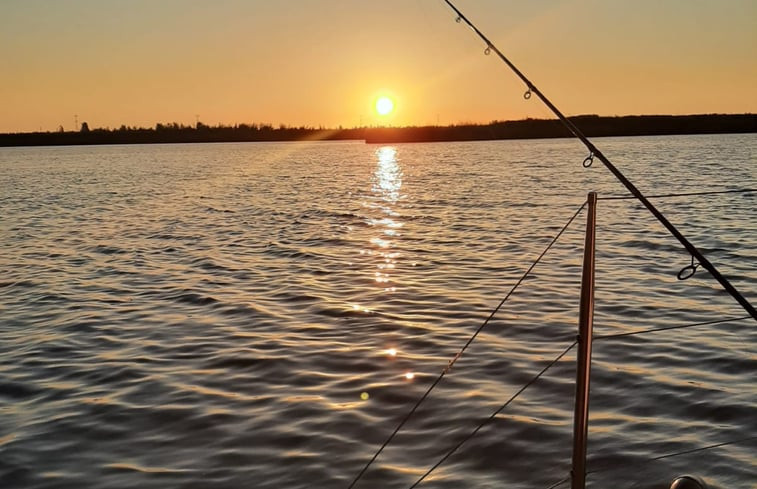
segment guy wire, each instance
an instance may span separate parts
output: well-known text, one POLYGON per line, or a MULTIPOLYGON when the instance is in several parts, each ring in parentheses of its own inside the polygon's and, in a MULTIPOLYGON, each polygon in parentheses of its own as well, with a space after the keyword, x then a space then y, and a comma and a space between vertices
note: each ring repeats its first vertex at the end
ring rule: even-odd
MULTIPOLYGON (((647 198, 673 198, 678 197, 699 196, 721 194, 730 194, 739 193, 744 194, 757 192, 757 189, 735 189, 731 190, 709 191, 661 194, 647 195, 647 198)), ((598 197, 598 200, 628 200, 636 198, 635 196, 608 196, 604 197, 598 197)))
POLYGON ((485 321, 481 324, 435 380, 407 414, 373 456, 357 475, 348 487, 348 489, 352 489, 371 465, 388 445, 404 425, 412 416, 421 404, 449 371, 457 360, 461 357, 463 353, 488 323, 492 320, 495 315, 509 298, 546 254, 558 240, 584 208, 587 205, 585 201, 571 217, 568 221, 554 237, 538 257, 532 263, 497 306, 492 311, 485 321))
POLYGON ((743 320, 751 318, 749 316, 745 316, 741 317, 735 317, 696 323, 664 327, 613 334, 594 336, 593 337, 592 341, 597 341, 622 337, 645 334, 664 331, 711 325, 743 320))
POLYGON ((684 450, 677 452, 661 455, 638 461, 633 462, 625 462, 621 465, 617 464, 606 465, 596 469, 588 471, 586 475, 616 470, 620 467, 629 468, 642 466, 654 462, 665 459, 682 456, 709 450, 725 446, 743 443, 748 441, 757 440, 757 436, 751 436, 740 438, 696 448, 684 450))
MULTIPOLYGON (((588 471, 587 475, 613 471, 620 468, 635 468, 661 460, 704 451, 757 439, 757 436, 751 436, 749 437, 736 439, 728 441, 673 453, 662 455, 631 463, 625 462, 622 464, 606 465, 598 469, 588 471)), ((548 487, 547 489, 554 489, 570 481, 570 477, 566 477, 548 487)))
POLYGON ((461 447, 466 442, 474 436, 487 424, 491 421, 513 401, 553 366, 577 344, 579 340, 575 340, 551 361, 538 373, 524 385, 490 416, 483 421, 471 432, 462 439, 453 447, 433 466, 416 481, 409 489, 413 489, 461 447))
POLYGON ((757 321, 757 311, 751 304, 715 267, 644 195, 620 170, 616 168, 606 156, 565 116, 484 34, 449 0, 443 0, 457 15, 459 20, 464 22, 486 43, 487 51, 494 51, 498 56, 527 86, 529 97, 532 91, 550 109, 574 136, 579 139, 590 152, 590 157, 597 157, 605 166, 654 216, 683 246, 699 263, 703 267, 708 270, 727 292, 757 321))

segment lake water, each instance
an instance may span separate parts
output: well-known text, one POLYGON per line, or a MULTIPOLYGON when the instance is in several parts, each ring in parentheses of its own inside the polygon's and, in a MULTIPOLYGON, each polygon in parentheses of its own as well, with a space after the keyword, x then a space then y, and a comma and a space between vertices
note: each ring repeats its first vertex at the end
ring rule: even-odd
MULTIPOLYGON (((375 146, 351 142, 0 148, 0 488, 346 488, 417 400, 593 190, 605 197, 626 194, 599 162, 584 170, 585 150, 573 139, 375 146)), ((651 458, 757 436, 757 328, 751 318, 731 322, 597 341, 594 347, 588 458, 589 487, 666 488, 679 473, 696 473, 718 488, 757 487, 756 439, 651 462, 651 458)), ((571 343, 575 337, 585 215, 583 211, 355 486, 361 488, 407 488, 571 343)), ((605 335, 747 316, 703 269, 686 282, 675 277, 691 258, 647 211, 631 200, 606 200, 598 204, 595 335, 605 335)), ((575 348, 420 484, 430 488, 544 488, 566 477, 570 471, 575 348)), ((597 139, 596 143, 646 194, 757 188, 757 134, 597 139)), ((757 192, 654 199, 655 203, 754 305, 757 301, 757 192)))

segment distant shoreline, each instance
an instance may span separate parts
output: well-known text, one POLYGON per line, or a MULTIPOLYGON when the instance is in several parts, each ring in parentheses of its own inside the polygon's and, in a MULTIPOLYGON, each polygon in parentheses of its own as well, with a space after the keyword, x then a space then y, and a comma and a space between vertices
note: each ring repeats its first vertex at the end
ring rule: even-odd
MULTIPOLYGON (((433 142, 557 138, 571 137, 570 133, 557 119, 526 119, 515 121, 497 121, 487 124, 470 124, 442 126, 377 127, 327 129, 307 127, 272 126, 265 124, 242 124, 231 126, 209 126, 199 123, 195 126, 172 124, 158 124, 153 128, 122 127, 117 129, 89 129, 84 122, 80 131, 37 132, 0 134, 0 147, 123 144, 237 142, 307 141, 326 140, 363 140, 369 144, 382 144, 416 142, 433 142)), ((570 117, 571 121, 588 137, 704 134, 757 133, 757 114, 700 114, 679 116, 663 115, 622 116, 613 117, 590 115, 570 117)))

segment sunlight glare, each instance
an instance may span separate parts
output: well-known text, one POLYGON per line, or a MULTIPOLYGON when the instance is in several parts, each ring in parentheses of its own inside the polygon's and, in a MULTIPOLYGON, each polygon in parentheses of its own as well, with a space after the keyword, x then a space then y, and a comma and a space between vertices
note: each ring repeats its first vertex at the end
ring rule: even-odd
POLYGON ((375 107, 378 114, 381 115, 387 115, 393 111, 394 107, 394 103, 389 97, 383 96, 377 99, 375 107))

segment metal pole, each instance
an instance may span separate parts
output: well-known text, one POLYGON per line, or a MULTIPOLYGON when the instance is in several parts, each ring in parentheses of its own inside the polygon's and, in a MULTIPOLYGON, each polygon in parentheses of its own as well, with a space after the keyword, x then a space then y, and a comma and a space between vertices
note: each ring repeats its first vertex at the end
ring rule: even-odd
POLYGON ((571 479, 571 489, 584 489, 586 474, 586 454, 588 427, 589 393, 591 362, 594 298, 595 254, 595 233, 597 196, 596 192, 590 192, 587 197, 588 209, 580 299, 577 368, 572 462, 571 479))

